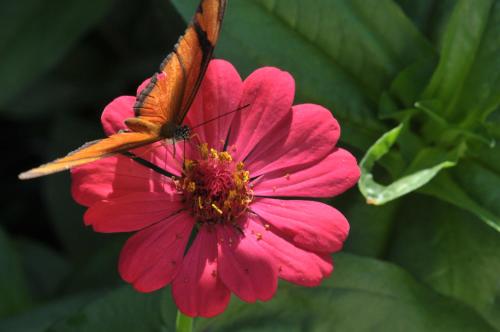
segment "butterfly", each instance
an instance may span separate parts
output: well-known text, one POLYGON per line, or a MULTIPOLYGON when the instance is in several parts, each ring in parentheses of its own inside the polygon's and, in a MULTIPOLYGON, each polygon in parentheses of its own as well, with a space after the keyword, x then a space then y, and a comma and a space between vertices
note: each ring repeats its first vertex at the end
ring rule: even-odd
POLYGON ((185 32, 179 39, 173 50, 160 65, 159 72, 153 75, 147 86, 141 91, 136 100, 134 107, 135 117, 124 120, 128 130, 112 135, 107 138, 87 143, 66 156, 20 174, 19 179, 28 179, 42 176, 65 170, 120 153, 125 153, 129 150, 162 140, 172 141, 188 139, 190 134, 190 129, 182 123, 197 93, 213 53, 219 35, 227 0, 201 0, 194 17, 185 32))

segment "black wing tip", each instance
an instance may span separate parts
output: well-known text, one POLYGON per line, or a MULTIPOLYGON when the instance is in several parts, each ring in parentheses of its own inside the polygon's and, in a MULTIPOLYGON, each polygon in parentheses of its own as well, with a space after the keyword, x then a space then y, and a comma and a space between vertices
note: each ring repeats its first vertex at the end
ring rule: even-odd
POLYGON ((220 0, 219 5, 219 21, 222 21, 224 16, 227 4, 227 0, 220 0))

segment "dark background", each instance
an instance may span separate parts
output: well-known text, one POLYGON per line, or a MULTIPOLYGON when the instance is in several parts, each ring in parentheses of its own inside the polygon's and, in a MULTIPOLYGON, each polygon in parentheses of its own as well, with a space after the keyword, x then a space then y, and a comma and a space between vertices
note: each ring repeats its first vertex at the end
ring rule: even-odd
MULTIPOLYGON (((70 225, 82 217, 81 213, 72 215, 63 211, 76 204, 60 197, 67 197, 70 189, 67 185, 68 174, 57 174, 50 178, 21 181, 16 178, 18 173, 62 155, 84 143, 102 136, 99 119, 104 106, 119 95, 135 95, 136 88, 143 80, 155 72, 162 58, 168 54, 186 26, 184 22, 168 1, 152 0, 140 1, 120 0, 109 2, 109 8, 103 9, 99 22, 74 35, 67 49, 55 53, 44 74, 19 83, 19 91, 15 92, 2 103, 0 115, 4 132, 1 147, 5 154, 2 165, 3 183, 3 197, 1 205, 2 226, 15 237, 26 237, 40 241, 54 248, 61 249, 65 245, 58 240, 53 224, 51 214, 63 213, 69 220, 64 221, 70 225), (47 189, 54 195, 49 198, 51 208, 47 207, 47 200, 43 195, 47 189)), ((45 28, 35 17, 24 22, 39 31, 45 28)), ((51 15, 66 15, 65 11, 58 13, 58 6, 50 6, 51 15)), ((30 49, 29 61, 36 61, 38 49, 30 49)), ((16 71, 9 70, 12 80, 16 80, 16 71)), ((8 51, 9 43, 5 43, 3 53, 8 51)), ((12 4, 14 8, 20 5, 12 4)))
POLYGON ((153 0, 139 1, 128 0, 104 1, 34 1, 2 2, 0 6, 0 75, 0 89, 0 117, 3 130, 0 148, 3 152, 0 227, 2 247, 0 274, 4 281, 11 280, 13 289, 0 289, 0 295, 6 304, 0 305, 1 316, 11 316, 50 300, 57 300, 76 293, 80 294, 121 284, 117 272, 117 257, 125 237, 120 235, 106 235, 95 233, 83 225, 84 209, 71 199, 69 171, 28 181, 18 180, 17 175, 21 172, 64 155, 87 141, 103 137, 100 122, 101 112, 108 103, 120 95, 134 95, 139 84, 157 70, 161 61, 170 51, 185 28, 185 22, 168 1, 153 0))
MULTIPOLYGON (((18 173, 65 154, 88 141, 103 137, 99 118, 105 106, 119 95, 134 95, 139 84, 154 72, 185 29, 184 18, 192 16, 197 0, 174 0, 176 7, 166 0, 0 0, 0 98, 2 183, 0 213, 0 332, 85 331, 158 331, 171 330, 176 314, 167 289, 149 294, 136 293, 117 276, 118 253, 127 235, 96 233, 82 224, 85 210, 71 199, 69 172, 27 181, 17 180, 18 173)), ((232 62, 243 77, 259 67, 270 65, 289 71, 296 79, 296 103, 307 102, 325 105, 340 122, 342 129, 341 146, 349 149, 359 160, 380 136, 398 124, 398 114, 414 104, 441 64, 470 60, 477 70, 469 71, 456 64, 443 76, 463 79, 443 81, 442 91, 456 91, 456 85, 467 84, 460 97, 469 102, 496 96, 495 81, 500 69, 498 48, 500 1, 494 0, 230 0, 215 56, 232 62), (443 47, 448 41, 458 51, 443 55, 443 47), (415 67, 418 80, 404 71, 415 67), (467 53, 476 42, 478 37, 478 52, 467 53), (396 78, 401 78, 399 89, 393 89, 396 78), (393 109, 383 110, 387 100, 393 109)), ((484 217, 474 209, 462 210, 463 204, 444 188, 440 197, 412 193, 382 206, 370 206, 356 187, 339 197, 325 200, 346 215, 352 228, 343 253, 334 255, 336 272, 318 288, 299 288, 282 283, 274 301, 249 305, 233 299, 227 312, 214 320, 197 320, 198 331, 233 331, 244 328, 266 331, 331 331, 333 326, 340 331, 493 331, 500 328, 500 241, 498 231, 484 222, 484 217)), ((481 209, 498 218, 500 193, 499 144, 494 149, 470 139, 467 154, 461 164, 448 172, 481 209)), ((399 176, 420 151, 411 144, 395 144, 395 159, 380 161, 374 178, 386 185, 399 176), (391 161, 401 162, 400 169, 387 167, 391 161)), ((480 125, 491 130, 479 134, 500 139, 498 102, 489 122, 480 125)), ((424 138, 417 122, 412 128, 412 140, 434 144, 438 132, 424 138)), ((462 116, 469 117, 468 108, 464 106, 462 116)), ((478 114, 483 111, 484 103, 477 106, 478 114)))

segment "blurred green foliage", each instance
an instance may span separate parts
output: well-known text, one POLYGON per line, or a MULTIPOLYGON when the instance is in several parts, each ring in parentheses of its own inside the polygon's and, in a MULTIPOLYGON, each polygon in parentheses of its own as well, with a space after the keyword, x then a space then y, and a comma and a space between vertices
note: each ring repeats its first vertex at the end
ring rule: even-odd
MULTIPOLYGON (((351 224, 351 234, 344 248, 347 253, 335 255, 336 271, 320 288, 308 289, 282 283, 276 297, 271 302, 248 305, 233 298, 229 311, 212 320, 196 320, 195 329, 203 331, 500 331, 500 147, 491 143, 500 138, 500 0, 230 0, 216 56, 230 60, 244 77, 258 67, 272 65, 291 72, 297 82, 297 101, 324 104, 339 120, 343 129, 341 145, 351 148, 360 159, 366 154, 362 192, 391 198, 376 201, 383 206, 370 206, 357 188, 328 202, 344 212, 351 224), (402 123, 403 127, 389 142, 381 136, 402 123)), ((65 153, 81 143, 101 136, 98 116, 106 104, 119 95, 134 94, 136 86, 153 73, 183 31, 199 0, 103 0, 43 1, 1 2, 0 7, 0 115, 3 125, 4 176, 0 236, 0 331, 171 331, 176 313, 168 288, 151 294, 140 294, 123 285, 116 272, 118 252, 126 236, 95 234, 81 224, 84 210, 71 200, 68 173, 20 183, 15 176, 21 171, 65 153)))

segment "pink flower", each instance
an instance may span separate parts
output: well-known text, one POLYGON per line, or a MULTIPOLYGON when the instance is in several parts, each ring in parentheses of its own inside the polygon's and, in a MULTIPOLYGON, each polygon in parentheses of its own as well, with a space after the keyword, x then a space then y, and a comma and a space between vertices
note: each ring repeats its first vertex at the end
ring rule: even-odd
MULTIPOLYGON (((167 176, 124 156, 112 157, 74 169, 72 191, 76 202, 89 207, 83 219, 98 232, 136 232, 126 243, 120 255, 119 273, 140 292, 150 292, 171 284, 172 294, 179 309, 186 315, 209 317, 222 313, 228 305, 231 292, 246 302, 271 300, 276 290, 278 278, 303 286, 316 286, 333 271, 331 253, 341 250, 349 230, 349 224, 340 212, 328 205, 303 198, 331 197, 342 193, 358 181, 359 171, 355 158, 347 151, 336 147, 341 128, 326 108, 312 104, 292 105, 294 94, 294 80, 287 72, 268 67, 256 70, 244 82, 230 63, 220 60, 212 60, 202 85, 185 121, 191 127, 247 104, 247 108, 208 123, 195 129, 196 134, 190 141, 177 143, 175 158, 169 145, 158 143, 132 152, 173 175, 167 176), (185 254, 186 247, 193 231, 197 231, 195 239, 185 254)), ((134 96, 121 96, 105 107, 102 117, 103 128, 108 135, 124 128, 123 119, 133 116, 134 96)))

